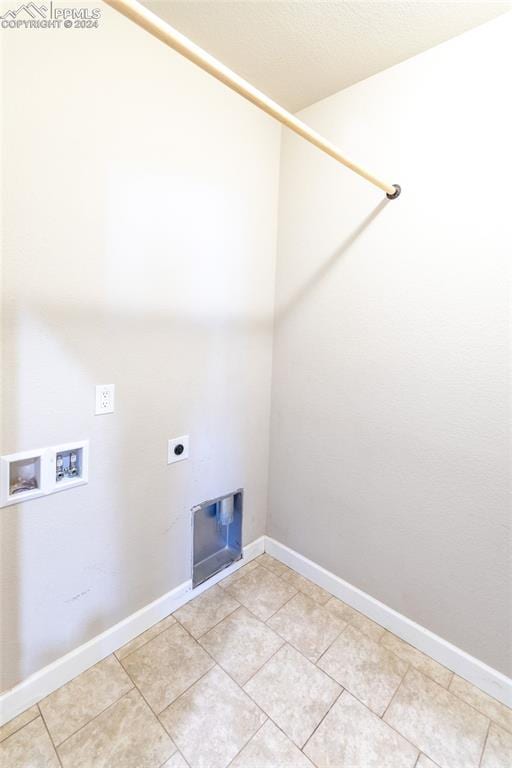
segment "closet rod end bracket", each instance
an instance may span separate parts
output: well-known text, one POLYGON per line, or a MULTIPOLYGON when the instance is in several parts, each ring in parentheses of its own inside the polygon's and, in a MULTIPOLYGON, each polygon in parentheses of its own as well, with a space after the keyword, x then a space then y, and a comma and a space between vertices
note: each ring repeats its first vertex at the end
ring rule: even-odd
POLYGON ((393 194, 387 193, 386 196, 389 200, 395 199, 399 197, 401 193, 401 189, 400 185, 396 184, 393 185, 395 191, 393 194))

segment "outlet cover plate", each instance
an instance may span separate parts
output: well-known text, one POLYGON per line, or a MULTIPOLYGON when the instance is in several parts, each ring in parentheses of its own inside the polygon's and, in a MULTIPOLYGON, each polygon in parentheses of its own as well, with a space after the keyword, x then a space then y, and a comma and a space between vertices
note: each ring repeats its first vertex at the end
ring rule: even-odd
POLYGON ((179 462, 189 458, 189 435, 179 437, 168 440, 168 464, 179 462))
POLYGON ((114 412, 115 384, 105 384, 103 385, 96 385, 96 403, 95 414, 98 415, 113 413, 114 412))

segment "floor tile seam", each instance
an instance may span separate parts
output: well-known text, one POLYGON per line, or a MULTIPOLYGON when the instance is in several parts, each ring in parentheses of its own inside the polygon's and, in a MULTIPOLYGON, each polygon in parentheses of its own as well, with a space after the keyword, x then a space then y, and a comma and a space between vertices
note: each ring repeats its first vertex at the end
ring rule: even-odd
POLYGON ((48 726, 40 708, 38 707, 43 726, 46 732, 47 733, 55 754, 57 758, 58 764, 63 768, 63 764, 59 754, 57 750, 57 747, 51 734, 49 730, 48 726))
POLYGON ((231 595, 229 596, 237 602, 237 606, 206 630, 196 637, 192 634, 184 624, 174 614, 172 614, 179 625, 188 632, 188 633, 196 642, 211 630, 220 624, 225 619, 232 615, 235 611, 239 609, 243 605, 236 599, 231 595))
POLYGON ((123 699, 131 694, 135 689, 140 693, 135 685, 132 685, 129 691, 125 692, 122 696, 118 697, 115 701, 110 703, 110 704, 81 726, 75 731, 67 737, 55 747, 57 751, 72 738, 97 719, 103 714, 113 707, 123 699))
MULTIPOLYGON (((441 668, 442 667, 446 669, 451 673, 451 678, 449 682, 446 687, 442 685, 435 680, 429 675, 423 672, 409 662, 406 661, 396 653, 383 644, 383 640, 386 634, 386 632, 390 632, 390 634, 394 634, 381 625, 377 622, 373 622, 378 626, 381 627, 383 631, 381 635, 378 640, 375 640, 365 633, 363 632, 357 627, 352 623, 358 617, 353 617, 347 620, 343 619, 341 620, 346 621, 346 626, 343 628, 335 639, 314 663, 316 664, 320 659, 327 651, 345 630, 348 626, 352 626, 354 629, 362 634, 367 638, 378 645, 382 645, 383 649, 391 653, 397 658, 401 661, 425 675, 429 679, 436 683, 446 690, 450 690, 450 686, 455 674, 451 669, 445 666, 440 664, 441 668)), ((412 648, 422 654, 428 659, 432 661, 437 664, 439 664, 434 658, 427 654, 422 651, 406 641, 403 641, 412 648)), ((357 616, 361 616, 369 620, 369 621, 373 621, 373 619, 370 619, 367 615, 356 609, 351 606, 347 606, 357 614, 357 616)), ((326 604, 328 603, 322 604, 318 603, 306 593, 300 590, 296 590, 309 597, 313 600, 318 607, 325 608, 327 611, 326 604)), ((329 592, 329 590, 323 590, 326 592, 333 598, 339 600, 336 596, 329 592)), ((287 566, 289 570, 298 575, 301 576, 298 572, 291 568, 287 566)), ((275 614, 275 613, 267 619, 266 624, 275 614)), ((271 570, 267 567, 262 564, 260 565, 268 570, 271 570)), ((289 584, 287 580, 282 577, 283 581, 289 584)), ((475 707, 473 707, 483 714, 485 714, 479 710, 475 707)), ((318 587, 322 590, 324 588, 318 587)), ((344 602, 341 599, 340 602, 344 602)), ((285 604, 282 606, 283 608, 285 604)), ((464 701, 463 699, 460 700, 464 701)), ((276 575, 278 574, 273 574, 276 575)), ((305 578, 307 577, 302 577, 305 578)))
POLYGON ((346 631, 351 624, 347 623, 334 640, 329 645, 316 661, 315 664, 320 670, 326 672, 322 668, 318 666, 318 665, 321 660, 328 652, 332 647, 346 631))
MULTIPOLYGON (((192 688, 217 667, 221 666, 214 662, 214 665, 207 670, 203 673, 192 683, 184 690, 164 707, 160 712, 156 712, 153 708, 150 707, 153 714, 155 715, 160 722, 166 732, 170 736, 171 740, 173 738, 167 729, 161 718, 164 712, 172 706, 187 693, 189 692, 191 688, 192 688)), ((145 702, 149 705, 149 702, 145 702)))
POLYGON ((403 683, 404 677, 397 688, 392 697, 382 716, 376 715, 386 725, 404 740, 419 751, 418 762, 422 754, 424 755, 438 766, 433 759, 423 748, 416 744, 407 736, 400 731, 393 725, 384 719, 384 718, 403 683))
MULTIPOLYGON (((422 751, 420 747, 413 742, 407 737, 397 730, 394 726, 383 720, 384 715, 380 716, 375 712, 346 686, 342 686, 338 683, 342 688, 342 691, 336 701, 340 698, 343 692, 345 692, 353 698, 372 715, 380 720, 402 739, 412 746, 414 749, 418 750, 421 756, 422 751)), ((392 698, 395 696, 401 684, 400 683, 392 698)), ((331 710, 336 702, 334 702, 330 708, 331 710)))
MULTIPOLYGON (((341 689, 333 703, 329 708, 328 712, 341 695, 345 689, 341 684, 330 675, 323 670, 318 667, 305 656, 302 652, 295 648, 292 644, 285 640, 285 641, 266 662, 262 666, 258 671, 254 673, 244 685, 242 689, 257 706, 261 709, 261 707, 252 697, 245 689, 245 687, 265 665, 271 661, 272 659, 283 647, 287 645, 302 656, 308 663, 313 664, 318 670, 324 674, 334 683, 341 689)), ((272 719, 265 711, 264 713, 271 719, 272 719)), ((300 747, 297 748, 301 749, 300 747)))
POLYGON ((269 620, 272 618, 294 598, 298 594, 298 590, 291 585, 287 585, 295 589, 294 594, 289 597, 284 603, 269 616, 264 621, 259 617, 254 614, 258 620, 262 622, 263 624, 267 625, 269 620))
MULTIPOLYGON (((382 646, 382 649, 387 652, 402 664, 406 664, 406 668, 401 678, 402 680, 410 669, 413 669, 442 688, 447 691, 448 689, 443 686, 428 675, 417 668, 411 662, 407 661, 385 646, 382 646)), ((373 643, 377 646, 381 646, 380 641, 375 641, 361 630, 350 623, 349 624, 352 628, 366 639, 373 643)))
MULTIPOLYGON (((33 706, 37 707, 37 713, 30 720, 16 728, 10 733, 6 736, 0 740, 0 744, 1 744, 12 736, 14 735, 31 723, 38 717, 42 715, 41 711, 39 707, 39 702, 36 702, 33 706)), ((28 707, 18 715, 14 717, 18 717, 24 714, 24 712, 32 707, 28 707)), ((11 720, 6 722, 3 727, 16 718, 11 718, 11 720)))
POLYGON ((261 708, 248 692, 246 691, 246 687, 254 678, 267 664, 271 662, 274 657, 284 648, 286 644, 286 640, 269 658, 253 675, 251 675, 244 685, 240 686, 249 698, 261 709, 261 708))
MULTIPOLYGON (((399 690, 402 685, 405 674, 390 700, 390 701, 382 715, 380 716, 373 712, 381 721, 393 731, 401 738, 408 743, 413 747, 419 751, 418 761, 422 753, 431 759, 429 755, 426 755, 423 751, 421 747, 413 742, 409 737, 405 735, 401 732, 393 725, 388 722, 384 718, 390 707, 392 702, 397 695, 399 690)), ((363 702, 359 702, 365 706, 363 702)), ((370 707, 365 707, 368 709, 370 707)))
MULTIPOLYGON (((446 690, 450 690, 450 686, 455 674, 450 668, 442 664, 441 664, 428 654, 422 651, 418 648, 410 643, 409 643, 396 635, 394 636, 422 655, 427 659, 431 661, 450 672, 451 677, 447 685, 445 686, 440 683, 432 677, 432 676, 421 670, 416 665, 411 662, 406 662, 413 668, 420 672, 431 680, 439 685, 446 690)), ((378 644, 383 646, 383 648, 396 656, 403 661, 406 661, 401 656, 391 649, 384 645, 383 640, 387 632, 393 635, 395 634, 383 628, 385 631, 377 642, 378 644)))
MULTIPOLYGON (((272 626, 268 625, 269 629, 276 633, 284 642, 288 644, 304 656, 311 663, 317 667, 317 663, 320 659, 340 636, 346 628, 346 626, 342 628, 334 638, 324 650, 320 652, 317 658, 313 659, 308 657, 291 641, 287 638, 282 635, 279 630, 272 626)), ((271 618, 272 618, 277 614, 274 614, 265 624, 267 625, 271 618)))
POLYGON ((486 749, 487 743, 489 736, 490 731, 491 721, 489 721, 487 728, 481 753, 480 758, 478 764, 479 768, 481 768, 484 755, 486 749))
MULTIPOLYGON (((315 665, 306 656, 296 649, 286 640, 281 647, 275 651, 275 652, 260 669, 252 675, 242 688, 242 689, 249 697, 267 717, 269 719, 273 721, 270 715, 268 715, 266 711, 262 710, 261 706, 252 697, 245 689, 245 687, 265 665, 269 663, 274 657, 283 647, 287 645, 302 656, 308 663, 315 665)), ((337 694, 333 702, 329 707, 326 713, 322 718, 322 721, 334 704, 342 694, 345 688, 339 684, 336 680, 326 673, 324 672, 325 675, 341 689, 337 694)), ((300 747, 288 736, 290 739, 301 752, 302 748, 300 747)), ((275 722, 274 724, 281 730, 283 730, 275 722)), ((319 668, 317 669, 322 672, 324 671, 319 668)), ((306 742, 309 740, 309 736, 306 742)))
POLYGON ((304 750, 311 739, 332 709, 342 696, 346 689, 338 683, 341 689, 328 709, 305 742, 299 749, 307 758, 307 756, 304 750))
MULTIPOLYGON (((143 699, 148 705, 151 711, 157 718, 161 723, 159 716, 160 713, 155 712, 155 710, 150 706, 139 687, 135 683, 131 677, 128 671, 127 671, 122 663, 123 659, 118 659, 116 655, 116 661, 120 664, 132 683, 132 688, 128 691, 119 697, 113 702, 106 707, 98 713, 86 723, 67 737, 63 741, 59 743, 59 747, 63 745, 68 739, 77 734, 77 733, 96 719, 102 714, 117 703, 123 698, 131 693, 134 688, 137 690, 143 699)), ((182 626, 180 621, 175 617, 176 622, 179 623, 192 638, 208 655, 212 660, 215 666, 219 666, 242 691, 248 695, 246 691, 244 690, 244 686, 264 667, 283 646, 282 644, 279 649, 277 649, 273 655, 259 667, 257 671, 246 681, 242 687, 236 680, 235 681, 232 677, 208 652, 202 645, 198 642, 199 638, 204 637, 205 634, 231 615, 239 608, 243 606, 247 610, 253 615, 251 611, 245 606, 239 604, 236 608, 224 617, 212 627, 197 638, 192 637, 186 628, 182 626)), ((491 722, 494 723, 497 727, 501 727, 495 720, 491 718, 476 707, 469 703, 459 696, 455 692, 450 689, 450 687, 446 688, 439 683, 438 683, 423 672, 418 670, 419 673, 424 675, 425 677, 441 687, 442 689, 447 691, 452 694, 460 701, 471 707, 477 713, 486 718, 488 722, 487 729, 481 756, 480 757, 480 765, 483 758, 488 737, 491 722)), ((397 694, 407 673, 411 667, 416 669, 416 667, 403 659, 398 656, 395 653, 385 646, 382 646, 387 650, 403 662, 407 664, 407 668, 405 671, 401 681, 399 685, 393 695, 383 714, 380 717, 386 724, 399 735, 411 744, 415 749, 419 749, 419 747, 411 742, 401 733, 394 728, 390 724, 383 720, 393 700, 397 694)), ((290 643, 288 643, 295 650, 299 653, 308 661, 316 666, 317 666, 317 663, 342 634, 346 630, 347 626, 352 626, 351 622, 347 622, 346 626, 344 627, 326 650, 322 653, 317 662, 313 662, 305 656, 297 649, 290 643)), ((39 702, 37 702, 36 705, 41 717, 46 730, 47 730, 50 740, 53 746, 59 762, 62 766, 62 762, 60 756, 57 750, 57 746, 54 741, 52 737, 45 719, 41 709, 39 706, 39 702)), ((125 657, 126 658, 138 650, 149 642, 157 637, 161 634, 169 629, 172 629, 172 626, 164 629, 152 638, 144 643, 125 657)), ((292 596, 275 612, 264 622, 260 622, 263 624, 267 624, 270 619, 282 608, 286 605, 286 603, 293 599, 300 590, 296 591, 293 596, 292 596)), ((190 686, 177 697, 173 700, 175 701, 183 695, 189 690, 189 688, 197 682, 209 672, 214 668, 212 667, 199 678, 190 686)), ((34 718, 24 725, 14 731, 8 738, 21 730, 32 722, 36 719, 38 715, 37 714, 34 718)), ((285 638, 284 638, 275 630, 271 627, 268 627, 273 631, 282 639, 283 639, 285 644, 287 642, 285 638)), ((342 693, 346 689, 342 687, 342 690, 337 697, 335 701, 328 710, 329 712, 332 707, 342 693)), ((324 671, 326 670, 320 670, 329 677, 340 686, 340 683, 332 678, 329 674, 324 671)), ((386 635, 382 635, 382 637, 377 641, 372 641, 380 645, 382 638, 386 635)), ((363 702, 359 702, 364 706, 373 714, 377 714, 371 711, 363 702)), ((450 686, 453 679, 453 671, 452 673, 452 678, 447 686, 450 686)), ((162 712, 169 706, 175 702, 171 702, 170 704, 166 706, 162 712)), ((261 565, 265 570, 270 570, 263 565, 261 565)), ((260 617, 254 616, 259 621, 261 621, 260 617)), ((431 657, 426 654, 424 654, 426 657, 431 659, 431 657)), ((254 702, 259 709, 261 709, 258 704, 254 702)), ((278 574, 272 574, 281 578, 278 574)), ((353 695, 348 688, 346 690, 353 695)), ((164 725, 164 729, 168 734, 167 730, 164 725)), ((355 626, 356 631, 360 631, 355 626)), ((324 607, 326 606, 319 605, 319 607, 324 607)), ((507 732, 507 729, 502 729, 507 732)), ((285 582, 287 580, 281 579, 285 582)), ((267 715, 267 719, 270 719, 267 715)), ((319 722, 317 729, 320 724, 319 722)), ((373 638, 368 638, 371 640, 373 638)), ((92 667, 96 665, 92 665, 92 667)), ((354 698, 358 698, 354 696, 354 698)), ((316 731, 316 727, 314 732, 316 731)), ((434 659, 431 660, 435 661, 434 659)), ((421 756, 421 749, 420 754, 421 756)))
MULTIPOLYGON (((504 726, 498 722, 492 717, 484 712, 480 709, 463 698, 451 689, 445 689, 461 702, 472 708, 476 712, 482 716, 486 718, 497 727, 504 731, 508 734, 512 736, 512 727, 508 728, 504 726)), ((505 707, 507 710, 510 709, 500 702, 499 702, 491 696, 490 698, 505 707)), ((482 691, 476 685, 477 690, 482 691)), ((486 695, 488 695, 483 690, 482 692, 486 695)))
MULTIPOLYGON (((269 717, 267 714, 257 703, 231 675, 206 651, 210 657, 214 662, 215 666, 211 668, 206 672, 177 697, 158 714, 155 714, 172 741, 172 736, 162 721, 160 716, 170 707, 182 698, 192 687, 198 683, 210 672, 216 667, 217 667, 223 671, 237 687, 241 692, 245 694, 250 701, 255 705, 258 710, 265 718, 264 722, 258 728, 249 738, 232 759, 228 765, 233 761, 249 742, 263 726, 269 717)), ((181 752, 180 748, 174 743, 174 739, 172 744, 175 744, 177 751, 181 752)))
POLYGON ((165 768, 166 765, 169 760, 177 754, 179 754, 185 763, 185 765, 189 768, 190 768, 190 764, 186 760, 183 755, 181 751, 177 748, 176 748, 175 752, 167 758, 166 759, 159 767, 160 768, 165 768))
MULTIPOLYGON (((456 693, 452 691, 450 687, 455 677, 455 672, 448 667, 439 663, 435 659, 412 644, 404 640, 405 643, 415 650, 422 654, 428 659, 446 669, 451 673, 451 677, 449 682, 446 687, 442 685, 435 680, 429 675, 425 673, 420 670, 414 665, 409 662, 404 662, 406 661, 393 651, 385 646, 382 642, 386 634, 386 632, 390 632, 390 634, 395 634, 388 630, 384 627, 381 628, 384 630, 378 641, 373 640, 378 645, 382 644, 384 649, 388 651, 394 655, 394 656, 402 661, 407 664, 409 668, 413 668, 414 669, 422 674, 430 680, 438 685, 445 690, 449 691, 451 693, 455 696, 461 701, 469 705, 479 713, 485 717, 486 717, 492 722, 499 727, 500 727, 508 733, 512 733, 512 732, 502 726, 498 723, 492 718, 477 707, 471 704, 461 697, 456 693)), ((347 626, 351 626, 365 636, 372 640, 371 638, 360 630, 356 627, 352 623, 355 617, 354 617, 346 622, 346 627, 341 631, 336 639, 330 645, 319 658, 315 664, 316 664, 333 644, 339 637, 347 627, 347 626)), ((369 619, 370 621, 374 621, 360 611, 359 611, 351 606, 348 606, 359 615, 369 619)), ((292 567, 286 566, 289 570, 295 573, 300 576, 301 574, 296 571, 292 567)), ((340 600, 336 596, 329 592, 329 590, 324 590, 334 598, 340 600)), ((489 697, 498 704, 502 704, 496 699, 489 697)), ((267 566, 260 564, 262 568, 265 568, 271 572, 267 566)), ((282 576, 278 576, 284 581, 289 584, 282 576)), ((317 604, 324 608, 326 604, 317 604)), ((379 626, 383 626, 377 622, 373 622, 379 626)), ((274 613, 267 621, 275 615, 274 613)), ((479 691, 482 690, 475 686, 479 691)), ((279 559, 278 562, 282 562, 279 559)), ((344 602, 341 599, 340 602, 344 602)), ((278 575, 277 573, 273 575, 278 575)), ((404 673, 404 677, 405 675, 407 673, 404 673)), ((285 603, 284 605, 281 607, 284 607, 285 603)), ((403 638, 399 638, 400 640, 403 638)), ((324 588, 319 588, 322 589, 324 588)), ((304 594, 306 593, 301 593, 304 594)))
MULTIPOLYGON (((293 594, 277 609, 273 611, 271 615, 267 617, 267 619, 263 620, 252 611, 244 602, 240 604, 249 611, 250 611, 252 615, 265 625, 268 621, 292 599, 300 592, 295 587, 287 582, 283 582, 289 587, 295 590, 293 594)), ((273 572, 268 570, 265 566, 260 566, 269 573, 276 576, 273 572)), ((232 596, 230 591, 231 587, 227 587, 226 589, 233 598, 238 600, 238 598, 235 598, 233 594, 232 596)), ((284 581, 283 579, 280 580, 284 581)))
MULTIPOLYGON (((124 645, 127 645, 127 643, 123 644, 112 653, 122 665, 122 661, 130 656, 142 648, 150 642, 158 637, 165 632, 173 628, 176 624, 172 624, 172 625, 163 629, 159 631, 152 637, 148 639, 122 657, 122 659, 118 657, 117 652, 122 649, 124 645)), ((147 632, 157 625, 160 621, 164 621, 170 616, 174 615, 171 613, 165 617, 149 627, 148 629, 136 636, 131 642, 146 632, 147 632)), ((177 619, 175 619, 175 623, 177 623, 177 619)))
POLYGON ((411 666, 408 662, 406 668, 404 674, 402 675, 399 683, 392 695, 390 700, 385 708, 383 713, 379 716, 385 723, 384 718, 397 694, 400 689, 407 674, 411 668, 411 666))
POLYGON ((273 652, 271 656, 258 667, 242 685, 238 680, 237 681, 234 677, 223 665, 220 661, 215 658, 205 647, 201 645, 201 648, 210 656, 217 666, 219 666, 230 678, 241 690, 244 690, 244 686, 268 663, 283 646, 287 641, 282 638, 276 633, 275 633, 277 637, 283 641, 279 647, 273 652))
POLYGON ((46 720, 42 709, 38 707, 46 726, 54 744, 56 750, 70 738, 80 731, 84 727, 101 715, 104 712, 134 690, 137 687, 131 677, 125 670, 127 676, 132 686, 126 691, 120 695, 97 713, 85 723, 70 734, 63 740, 58 742, 52 738, 50 728, 46 720))
POLYGON ((397 693, 407 673, 412 670, 423 676, 429 681, 440 687, 444 691, 452 695, 460 702, 467 705, 476 713, 488 720, 489 723, 493 723, 509 734, 509 731, 501 726, 487 714, 482 711, 459 696, 449 688, 446 688, 428 675, 409 662, 404 662, 408 664, 408 667, 402 678, 400 685, 399 685, 385 711, 381 717, 384 718, 385 715, 397 693))
MULTIPOLYGON (((201 679, 217 665, 216 661, 198 642, 190 633, 187 629, 180 624, 182 628, 192 641, 202 650, 208 655, 213 663, 213 666, 207 670, 169 703, 158 713, 149 702, 139 686, 137 684, 127 670, 126 671, 135 688, 136 688, 147 705, 160 722, 160 715, 179 698, 185 693, 197 682, 201 679)), ((166 733, 168 732, 163 723, 161 723, 166 733)))
POLYGON ((260 707, 260 711, 262 711, 265 716, 265 720, 257 729, 254 733, 243 745, 233 757, 227 765, 226 768, 230 768, 236 759, 243 750, 261 730, 270 718, 266 714, 260 707))
MULTIPOLYGON (((384 718, 390 707, 392 702, 397 695, 402 685, 405 678, 405 674, 400 684, 393 695, 393 696, 380 719, 393 730, 404 739, 414 746, 416 748, 420 750, 420 755, 425 754, 436 766, 438 765, 428 753, 424 752, 422 748, 417 745, 413 742, 406 736, 398 730, 395 726, 390 724, 388 721, 384 720, 384 718)), ((493 721, 489 718, 481 713, 477 710, 474 710, 479 714, 486 718, 488 721, 486 735, 482 751, 480 758, 479 766, 481 765, 489 731, 490 725, 493 721)), ((409 665, 409 669, 416 669, 410 665, 409 665)), ((443 686, 438 686, 446 691, 443 686)), ((424 673, 419 672, 420 675, 424 673)), ((423 676, 427 677, 426 675, 423 676)), ((439 685, 438 683, 435 684, 439 685)))
POLYGON ((265 566, 262 562, 261 564, 260 562, 256 565, 262 567, 267 571, 280 578, 282 578, 281 576, 273 571, 267 566, 265 566))
MULTIPOLYGON (((50 727, 45 718, 42 708, 40 707, 40 703, 45 700, 47 696, 43 697, 37 704, 40 714, 47 729, 56 752, 61 745, 104 712, 123 698, 137 687, 131 677, 122 665, 118 658, 115 659, 121 666, 131 685, 129 689, 120 695, 112 702, 98 712, 89 720, 70 734, 64 739, 58 742, 52 736, 50 727)), ((80 673, 65 684, 56 689, 56 691, 60 690, 84 673, 80 673)), ((114 654, 108 654, 110 655, 83 671, 86 672, 114 654)))
MULTIPOLYGON (((228 670, 224 668, 220 662, 211 654, 209 650, 202 645, 201 644, 199 641, 200 640, 195 640, 195 638, 190 635, 192 638, 206 654, 206 655, 210 657, 210 658, 213 662, 215 667, 219 667, 229 678, 233 683, 238 686, 239 689, 243 691, 244 690, 244 686, 239 683, 228 670)), ((265 661, 256 671, 249 679, 247 682, 249 682, 249 680, 263 668, 267 662, 265 661)), ((202 675, 200 675, 202 676, 195 681, 198 682, 213 669, 214 669, 214 667, 210 667, 210 669, 202 675)), ((267 661, 270 661, 270 658, 276 654, 283 646, 281 645, 272 655, 267 661)), ((180 698, 183 694, 179 693, 181 694, 174 699, 174 701, 175 701, 180 698)), ((169 708, 174 702, 172 702, 171 700, 171 704, 168 704, 169 708)), ((193 686, 190 686, 187 688, 187 692, 191 687, 193 686)), ((195 683, 192 683, 192 685, 195 685, 195 683)), ((226 616, 225 618, 227 619, 228 617, 226 616)), ((183 691, 184 694, 186 691, 183 691)), ((229 614, 230 616, 232 615, 230 614, 229 614)), ((225 619, 221 620, 224 621, 224 620, 225 619)), ((261 621, 261 619, 258 620, 261 621)), ((167 709, 167 707, 164 708, 167 709)), ((255 614, 250 614, 253 615, 255 614)), ((246 684, 245 682, 244 685, 246 684)), ((164 711, 163 709, 162 712, 164 711)))
MULTIPOLYGON (((206 648, 201 644, 200 644, 198 640, 195 640, 195 638, 192 638, 200 647, 210 658, 213 661, 214 665, 219 667, 230 679, 237 687, 245 693, 244 688, 244 687, 250 679, 260 671, 271 658, 283 647, 284 643, 277 649, 276 650, 269 659, 262 664, 248 679, 242 686, 232 675, 228 670, 224 669, 224 668, 220 662, 209 652, 207 648, 206 648)), ((255 614, 250 614, 253 616, 257 619, 258 618, 253 615, 255 614)), ((258 621, 259 621, 263 624, 259 618, 258 621)), ((200 679, 205 676, 203 675, 202 675, 200 679)), ((209 670, 210 672, 213 667, 209 670)), ((170 705, 170 704, 168 705, 169 707, 170 705)), ((224 617, 227 618, 229 617, 224 617)), ((181 693, 180 696, 182 695, 181 693)), ((170 703, 172 704, 173 702, 170 703)))

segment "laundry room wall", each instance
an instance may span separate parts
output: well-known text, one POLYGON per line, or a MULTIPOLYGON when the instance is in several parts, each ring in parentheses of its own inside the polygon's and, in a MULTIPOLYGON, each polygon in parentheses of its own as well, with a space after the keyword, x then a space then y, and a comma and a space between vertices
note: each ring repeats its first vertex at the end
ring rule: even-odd
POLYGON ((272 413, 269 535, 505 674, 512 674, 512 613, 510 479, 509 271, 511 234, 510 195, 512 129, 510 91, 512 17, 510 13, 348 88, 300 112, 300 117, 342 148, 352 158, 390 182, 402 184, 402 196, 393 201, 292 134, 284 133, 282 153, 272 413))
POLYGON ((87 438, 90 442, 89 485, 0 510, 2 548, 1 667, 3 691, 187 580, 191 574, 191 506, 243 486, 245 544, 264 534, 267 501, 268 445, 280 128, 271 119, 99 1, 80 5, 102 10, 98 29, 2 30, 3 84, 3 322, 2 455, 87 438), (115 413, 95 417, 95 384, 115 383, 115 413), (167 439, 190 434, 190 460, 167 466, 167 439))

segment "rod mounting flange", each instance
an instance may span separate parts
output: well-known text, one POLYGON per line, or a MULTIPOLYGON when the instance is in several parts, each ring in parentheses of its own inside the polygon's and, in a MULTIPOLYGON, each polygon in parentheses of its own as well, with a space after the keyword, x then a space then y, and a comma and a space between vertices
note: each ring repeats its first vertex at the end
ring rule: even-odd
POLYGON ((401 193, 401 189, 400 185, 396 184, 393 184, 395 191, 393 194, 386 193, 387 198, 391 200, 394 199, 398 198, 401 193))

